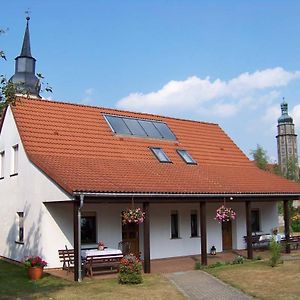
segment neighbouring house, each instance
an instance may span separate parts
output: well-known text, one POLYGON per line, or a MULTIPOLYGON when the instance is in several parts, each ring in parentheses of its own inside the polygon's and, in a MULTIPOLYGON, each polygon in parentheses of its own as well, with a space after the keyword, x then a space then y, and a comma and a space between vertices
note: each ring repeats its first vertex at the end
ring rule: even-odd
MULTIPOLYGON (((201 254, 202 263, 207 264, 207 254, 213 245, 219 251, 248 248, 248 258, 252 257, 252 232, 270 233, 278 224, 277 211, 277 201, 284 201, 286 223, 285 234, 289 237, 288 218, 288 202, 300 198, 300 185, 259 169, 251 162, 217 124, 139 113, 39 99, 38 91, 24 76, 25 84, 32 88, 30 97, 18 96, 15 105, 8 106, 2 117, 0 131, 0 196, 1 202, 0 255, 18 261, 31 254, 40 255, 49 263, 49 267, 60 267, 58 251, 66 246, 75 249, 75 265, 74 280, 80 280, 80 248, 85 247, 94 247, 100 239, 109 247, 116 248, 120 241, 130 241, 135 251, 141 253, 145 272, 150 272, 151 260, 161 258, 201 254), (146 214, 145 221, 139 225, 122 225, 121 212, 130 207, 140 207, 146 214), (215 220, 216 210, 223 204, 233 208, 237 215, 235 220, 220 224, 215 220), (247 235, 247 246, 243 237, 247 235)), ((19 57, 16 63, 31 60, 31 52, 19 57)), ((25 48, 29 46, 29 34, 24 36, 25 48)), ((32 72, 32 68, 26 69, 29 64, 24 64, 23 72, 32 72)))

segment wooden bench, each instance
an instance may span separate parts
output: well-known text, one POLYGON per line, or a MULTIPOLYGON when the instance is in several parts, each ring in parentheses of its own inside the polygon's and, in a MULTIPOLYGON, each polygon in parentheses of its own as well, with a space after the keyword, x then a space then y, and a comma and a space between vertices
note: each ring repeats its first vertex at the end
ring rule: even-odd
MULTIPOLYGON (((267 247, 268 246, 270 241, 268 240, 260 240, 260 237, 263 235, 259 234, 260 235, 254 234, 256 235, 252 235, 252 244, 253 248, 267 247)), ((247 245, 247 240, 248 240, 247 236, 244 236, 244 240, 247 245)))
POLYGON ((63 270, 67 270, 67 273, 69 273, 71 269, 74 265, 74 249, 60 249, 62 250, 58 250, 59 258, 61 263, 62 261, 63 265, 63 270))
MULTIPOLYGON (((291 236, 289 239, 289 244, 291 248, 292 249, 296 250, 299 249, 300 243, 300 236, 291 236)), ((283 245, 284 247, 286 244, 286 240, 285 238, 281 240, 281 242, 283 245)))
POLYGON ((97 269, 101 271, 104 269, 102 268, 108 267, 112 270, 114 267, 118 272, 119 268, 120 262, 124 255, 120 254, 112 254, 110 255, 103 255, 91 256, 87 256, 84 261, 85 273, 86 271, 87 276, 92 277, 97 269))

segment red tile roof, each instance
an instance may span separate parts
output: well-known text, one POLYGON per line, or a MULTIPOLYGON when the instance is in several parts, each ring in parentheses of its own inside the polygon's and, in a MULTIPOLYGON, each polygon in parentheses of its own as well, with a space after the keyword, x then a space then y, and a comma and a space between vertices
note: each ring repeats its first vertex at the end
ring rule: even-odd
POLYGON ((212 194, 235 193, 267 193, 300 194, 300 185, 264 171, 259 170, 242 152, 217 124, 206 123, 147 114, 136 113, 104 108, 35 99, 19 98, 16 104, 12 109, 22 141, 29 159, 65 190, 71 193, 75 191, 105 192, 180 193, 208 193, 212 194), (177 141, 171 141, 114 135, 103 116, 103 113, 155 120, 166 122, 177 137, 177 141), (162 147, 173 163, 160 163, 149 149, 150 146, 162 147), (197 165, 187 165, 179 156, 175 149, 186 149, 198 163, 197 165))

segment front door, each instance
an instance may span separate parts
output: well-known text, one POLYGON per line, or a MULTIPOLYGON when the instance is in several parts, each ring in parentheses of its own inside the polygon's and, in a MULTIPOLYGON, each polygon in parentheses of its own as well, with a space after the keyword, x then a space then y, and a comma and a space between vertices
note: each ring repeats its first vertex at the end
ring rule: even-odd
POLYGON ((139 256, 139 225, 134 223, 130 223, 128 224, 122 225, 122 238, 123 250, 123 254, 133 253, 134 255, 139 256))
POLYGON ((226 222, 222 222, 222 235, 223 251, 226 250, 232 250, 232 222, 230 221, 226 222))

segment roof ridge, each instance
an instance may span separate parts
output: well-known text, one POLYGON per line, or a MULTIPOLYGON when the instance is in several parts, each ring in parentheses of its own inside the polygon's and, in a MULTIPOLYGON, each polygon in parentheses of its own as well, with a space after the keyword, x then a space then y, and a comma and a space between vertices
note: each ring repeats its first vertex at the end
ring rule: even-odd
POLYGON ((23 96, 18 96, 18 98, 22 98, 27 100, 31 100, 43 102, 49 102, 53 103, 69 105, 74 106, 85 107, 92 108, 109 110, 118 112, 123 113, 129 113, 139 115, 145 115, 151 117, 151 116, 155 117, 159 117, 176 120, 190 122, 194 123, 198 123, 216 126, 220 127, 218 123, 216 123, 205 121, 201 121, 169 116, 163 115, 144 112, 140 112, 125 110, 114 108, 107 107, 103 106, 90 105, 64 101, 56 100, 50 100, 43 98, 42 99, 38 98, 23 96))

